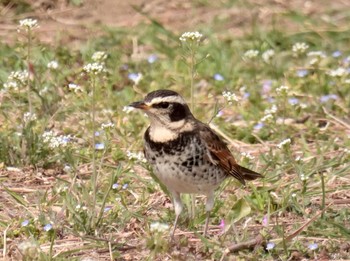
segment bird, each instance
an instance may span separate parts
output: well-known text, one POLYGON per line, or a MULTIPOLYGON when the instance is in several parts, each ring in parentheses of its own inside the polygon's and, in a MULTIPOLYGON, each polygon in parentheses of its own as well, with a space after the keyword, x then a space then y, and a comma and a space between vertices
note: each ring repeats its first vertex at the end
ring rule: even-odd
POLYGON ((161 89, 147 94, 143 100, 131 103, 129 106, 142 111, 149 117, 150 124, 144 134, 144 154, 146 159, 152 167, 155 175, 171 194, 175 212, 175 219, 170 238, 174 238, 176 228, 177 228, 179 217, 183 209, 183 205, 180 194, 196 194, 205 195, 207 198, 205 206, 206 214, 203 236, 207 235, 210 216, 215 201, 214 192, 226 178, 232 177, 238 180, 241 184, 245 185, 247 180, 252 180, 263 177, 261 174, 239 165, 238 164, 222 138, 217 134, 206 124, 196 119, 190 110, 186 102, 182 96, 173 90, 161 89))

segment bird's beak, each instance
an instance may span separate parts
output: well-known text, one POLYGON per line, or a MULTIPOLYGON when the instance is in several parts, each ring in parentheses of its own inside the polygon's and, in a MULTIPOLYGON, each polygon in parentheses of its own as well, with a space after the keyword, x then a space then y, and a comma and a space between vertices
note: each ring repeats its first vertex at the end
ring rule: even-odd
POLYGON ((147 106, 143 101, 136 101, 138 102, 134 102, 129 105, 129 106, 137 109, 148 110, 149 108, 148 104, 147 106))

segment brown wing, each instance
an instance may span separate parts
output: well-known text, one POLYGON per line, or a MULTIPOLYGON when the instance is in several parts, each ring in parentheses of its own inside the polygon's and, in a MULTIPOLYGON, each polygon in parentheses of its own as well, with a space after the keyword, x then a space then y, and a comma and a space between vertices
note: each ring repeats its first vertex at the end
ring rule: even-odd
POLYGON ((240 172, 240 167, 237 163, 229 150, 226 145, 214 131, 210 129, 208 125, 202 124, 199 127, 200 138, 203 140, 207 147, 208 151, 208 157, 210 161, 214 164, 219 166, 229 174, 238 180, 245 186, 245 182, 244 177, 241 171, 240 172))

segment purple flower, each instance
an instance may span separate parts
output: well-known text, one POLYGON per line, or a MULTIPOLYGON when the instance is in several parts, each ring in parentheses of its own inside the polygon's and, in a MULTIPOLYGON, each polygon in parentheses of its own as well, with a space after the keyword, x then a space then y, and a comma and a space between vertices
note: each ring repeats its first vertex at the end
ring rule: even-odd
POLYGON ((288 99, 288 103, 291 105, 295 105, 299 103, 299 99, 295 98, 296 97, 292 97, 288 99))
POLYGON ((268 251, 273 249, 275 247, 275 243, 271 242, 268 242, 266 246, 266 250, 268 250, 268 251))
POLYGON ((104 143, 96 143, 95 145, 95 149, 98 150, 104 150, 105 148, 105 147, 104 143))
POLYGON ((214 73, 214 77, 213 75, 214 80, 219 81, 223 81, 224 79, 224 78, 221 74, 217 73, 215 75, 214 73))
POLYGON ((52 224, 49 223, 47 224, 43 227, 44 231, 48 232, 48 231, 52 230, 53 227, 52 224))
POLYGON ((296 71, 296 75, 301 78, 306 77, 304 76, 308 75, 308 70, 304 69, 301 69, 296 71))
POLYGON ((272 81, 270 80, 264 80, 263 83, 262 88, 262 92, 263 94, 267 94, 270 93, 272 85, 272 81))
POLYGON ((332 54, 333 57, 336 58, 340 57, 342 54, 342 52, 338 50, 336 52, 335 50, 332 54))
POLYGON ((257 122, 256 126, 255 124, 253 128, 256 130, 259 130, 264 127, 264 123, 259 122, 258 124, 257 122))
POLYGON ((112 189, 116 189, 120 186, 119 185, 118 183, 114 183, 112 186, 112 189))
POLYGON ((97 137, 100 136, 100 132, 98 131, 96 131, 94 135, 97 137))
POLYGON ((308 245, 308 248, 313 251, 317 249, 318 249, 318 244, 316 243, 312 243, 308 245))
POLYGON ((266 215, 265 214, 262 220, 262 225, 266 227, 267 225, 268 227, 268 216, 266 215))
POLYGON ((157 61, 158 57, 156 54, 151 54, 147 59, 148 63, 152 64, 153 63, 156 61, 157 61))
POLYGON ((111 208, 112 207, 105 207, 104 210, 104 212, 108 212, 111 208))
POLYGON ((127 189, 128 188, 128 184, 126 182, 122 187, 122 189, 127 189))
POLYGON ((320 101, 320 102, 324 103, 330 100, 337 100, 338 98, 339 97, 335 94, 328 94, 330 95, 325 95, 321 96, 320 101))
POLYGON ((248 92, 244 92, 243 97, 243 99, 248 99, 250 97, 250 93, 248 92))
POLYGON ((28 225, 29 224, 29 220, 24 220, 21 224, 22 227, 24 227, 28 225))

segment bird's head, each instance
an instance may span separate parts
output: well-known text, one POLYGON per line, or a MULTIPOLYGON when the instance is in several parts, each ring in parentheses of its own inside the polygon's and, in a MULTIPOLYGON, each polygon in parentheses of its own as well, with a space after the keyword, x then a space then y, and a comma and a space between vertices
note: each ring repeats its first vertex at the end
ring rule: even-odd
POLYGON ((173 91, 169 90, 158 90, 152 92, 147 95, 143 101, 134 102, 128 106, 143 110, 149 117, 151 122, 151 127, 160 127, 168 129, 173 131, 181 129, 185 125, 190 122, 194 118, 188 106, 183 98, 177 93, 173 91))

